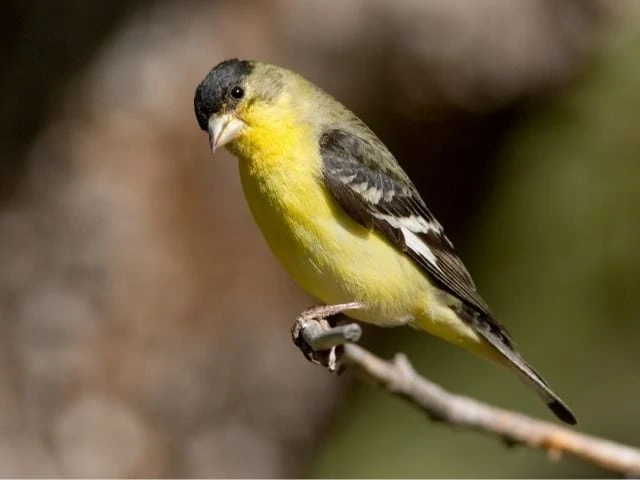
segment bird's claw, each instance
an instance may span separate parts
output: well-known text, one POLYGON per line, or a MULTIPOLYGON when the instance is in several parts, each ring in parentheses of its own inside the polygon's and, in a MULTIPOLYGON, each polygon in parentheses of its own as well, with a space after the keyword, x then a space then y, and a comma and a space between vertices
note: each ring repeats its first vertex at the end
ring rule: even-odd
POLYGON ((354 323, 336 326, 343 312, 358 308, 363 308, 361 304, 352 303, 348 304, 319 306, 306 310, 299 315, 291 330, 293 342, 302 352, 307 359, 313 363, 326 367, 330 372, 340 374, 344 369, 340 364, 340 359, 344 350, 343 344, 347 342, 357 342, 361 335, 362 331, 359 325, 354 323))

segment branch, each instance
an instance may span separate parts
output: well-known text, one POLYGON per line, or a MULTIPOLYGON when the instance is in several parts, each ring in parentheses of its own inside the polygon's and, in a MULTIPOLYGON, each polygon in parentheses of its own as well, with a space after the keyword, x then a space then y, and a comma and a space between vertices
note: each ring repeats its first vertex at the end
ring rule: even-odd
POLYGON ((627 477, 640 476, 640 450, 628 446, 581 433, 552 423, 535 419, 522 414, 495 407, 470 398, 451 393, 416 373, 404 354, 397 354, 392 361, 386 361, 351 342, 359 340, 360 327, 355 323, 331 328, 307 317, 300 318, 292 330, 295 344, 313 361, 331 367, 332 360, 334 368, 338 349, 342 349, 340 362, 359 376, 400 397, 424 411, 431 419, 464 428, 497 435, 510 445, 519 444, 546 450, 551 460, 558 460, 565 453, 627 477), (310 358, 309 351, 319 346, 330 351, 318 352, 318 357, 310 358))

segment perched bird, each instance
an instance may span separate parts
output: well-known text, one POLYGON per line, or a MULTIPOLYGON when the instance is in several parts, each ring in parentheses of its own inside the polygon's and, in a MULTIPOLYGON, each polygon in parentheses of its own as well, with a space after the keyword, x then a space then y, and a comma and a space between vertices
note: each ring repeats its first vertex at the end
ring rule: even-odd
POLYGON ((224 145, 238 159, 242 186, 253 216, 274 254, 302 287, 327 305, 358 302, 361 307, 345 313, 348 317, 380 326, 408 325, 427 332, 512 368, 546 403, 559 419, 576 425, 576 417, 535 370, 517 352, 511 339, 478 293, 470 275, 437 221, 427 208, 415 186, 383 143, 359 118, 331 96, 294 72, 273 65, 245 60, 231 59, 214 66, 197 88, 194 101, 195 113, 200 127, 208 133, 212 151, 224 145))

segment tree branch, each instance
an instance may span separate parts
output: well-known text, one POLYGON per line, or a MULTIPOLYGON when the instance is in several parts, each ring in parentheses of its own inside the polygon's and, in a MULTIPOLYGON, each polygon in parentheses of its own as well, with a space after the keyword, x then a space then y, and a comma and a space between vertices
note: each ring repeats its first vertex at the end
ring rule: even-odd
POLYGON ((397 354, 392 361, 383 360, 360 346, 351 343, 359 338, 360 327, 355 323, 332 328, 308 317, 299 317, 292 331, 294 341, 308 358, 331 368, 335 369, 336 356, 340 356, 339 361, 363 379, 373 383, 424 411, 431 419, 464 428, 497 435, 510 445, 519 444, 546 450, 551 460, 557 460, 566 453, 627 477, 640 476, 640 450, 614 442, 577 432, 565 427, 486 404, 470 398, 450 393, 417 373, 404 354, 397 354), (316 351, 319 356, 310 358, 309 351, 318 346, 330 351, 316 351), (344 349, 340 353, 336 348, 344 349))

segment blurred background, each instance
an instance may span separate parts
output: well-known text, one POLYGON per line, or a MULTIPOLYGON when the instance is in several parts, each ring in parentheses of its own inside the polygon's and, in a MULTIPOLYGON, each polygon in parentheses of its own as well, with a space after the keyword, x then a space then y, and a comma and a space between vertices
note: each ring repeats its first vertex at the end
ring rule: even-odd
MULTIPOLYGON (((5 0, 0 31, 3 64, 0 80, 0 476, 243 477, 603 477, 608 473, 567 458, 553 464, 542 452, 506 447, 497 439, 432 423, 407 404, 346 376, 336 378, 307 363, 290 341, 289 329, 298 311, 313 304, 273 260, 251 219, 238 183, 236 161, 222 152, 212 159, 205 134, 197 128, 192 103, 196 85, 216 62, 235 56, 269 61, 296 70, 333 94, 370 124, 406 167, 473 273, 481 293, 513 334, 522 352, 576 411, 583 431, 639 446, 640 338, 640 3, 633 0, 232 0, 201 1, 113 0, 109 2, 5 0)), ((427 335, 374 328, 366 330, 366 345, 383 357, 405 351, 419 371, 452 391, 551 420, 543 404, 511 374, 427 335)))

